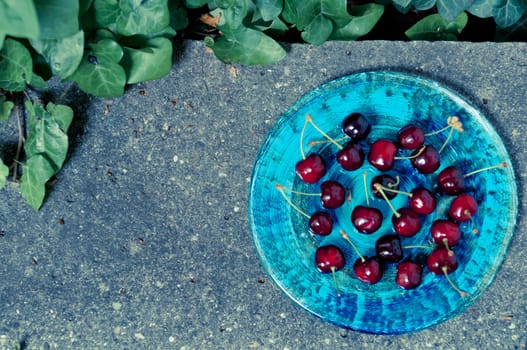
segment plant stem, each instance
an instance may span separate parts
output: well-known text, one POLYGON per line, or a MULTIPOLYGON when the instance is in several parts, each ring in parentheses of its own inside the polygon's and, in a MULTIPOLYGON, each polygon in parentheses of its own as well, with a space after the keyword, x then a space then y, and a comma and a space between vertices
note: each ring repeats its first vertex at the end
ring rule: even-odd
POLYGON ((22 122, 20 116, 20 112, 19 108, 16 108, 15 115, 16 113, 17 125, 19 133, 17 149, 16 152, 13 165, 13 182, 16 182, 18 177, 18 165, 20 161, 20 157, 23 146, 25 141, 24 132, 22 125, 22 122))
POLYGON ((282 195, 283 197, 290 206, 294 208, 297 212, 309 219, 310 217, 310 215, 309 215, 293 203, 286 195, 284 189, 281 185, 277 184, 276 183, 275 187, 282 195))

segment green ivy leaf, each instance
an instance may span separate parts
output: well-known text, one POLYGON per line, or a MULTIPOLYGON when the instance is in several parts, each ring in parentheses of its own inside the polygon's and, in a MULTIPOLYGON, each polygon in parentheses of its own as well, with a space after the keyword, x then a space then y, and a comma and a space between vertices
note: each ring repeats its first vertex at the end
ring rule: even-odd
POLYGON ((34 49, 45 58, 46 61, 49 65, 54 75, 65 78, 71 75, 76 69, 80 63, 84 52, 84 32, 82 30, 71 36, 58 39, 50 39, 32 40, 31 44, 34 49))
POLYGON ((437 0, 437 4, 436 2, 438 12, 445 20, 452 21, 455 19, 472 4, 473 0, 437 0))
POLYGON ((453 21, 448 21, 446 20, 438 14, 429 15, 418 22, 405 32, 408 38, 412 40, 450 40, 452 41, 457 40, 457 35, 461 32, 468 22, 468 16, 464 11, 453 21))
POLYGON ((124 87, 126 83, 126 74, 124 69, 119 63, 123 56, 123 51, 120 45, 112 39, 104 39, 89 45, 91 49, 85 53, 76 71, 69 77, 65 80, 76 82, 82 90, 99 97, 116 97, 124 94, 124 87))
POLYGON ((0 189, 1 189, 5 186, 8 174, 9 174, 9 168, 5 165, 1 159, 0 160, 0 189))
POLYGON ((11 101, 6 100, 6 97, 2 95, 1 97, 0 95, 0 121, 3 121, 8 119, 15 104, 11 101))
POLYGON ((412 5, 416 11, 425 11, 430 9, 436 4, 436 0, 413 0, 412 3, 412 5))
POLYGON ((2 46, 2 38, 6 35, 10 35, 15 37, 32 38, 37 38, 39 34, 38 17, 32 0, 18 0, 16 1, 0 1, 0 49, 2 46))
POLYGON ((382 16, 384 11, 384 7, 383 5, 371 3, 355 7, 352 9, 351 14, 353 18, 349 24, 341 28, 336 29, 331 35, 330 39, 335 40, 354 40, 370 32, 382 16))
POLYGON ((160 78, 168 74, 172 66, 172 44, 170 39, 159 37, 148 40, 145 46, 139 49, 127 47, 123 47, 124 55, 121 64, 125 69, 127 77, 127 83, 131 84, 160 78))
POLYGON ((170 25, 175 31, 183 30, 187 27, 189 23, 187 11, 183 4, 182 0, 173 0, 169 1, 170 25))
POLYGON ((242 27, 244 27, 243 22, 247 16, 248 12, 247 3, 245 0, 236 0, 230 7, 224 8, 218 8, 211 12, 211 16, 216 17, 214 16, 220 15, 219 20, 218 27, 224 34, 228 34, 237 31, 242 27))
POLYGON ((283 5, 284 0, 255 0, 255 4, 259 11, 261 16, 264 21, 271 21, 278 17, 282 11, 283 5))
POLYGON ((495 9, 499 5, 500 0, 475 0, 472 4, 467 10, 467 11, 476 16, 482 18, 488 18, 493 16, 495 9))
POLYGON ((98 28, 107 28, 113 31, 117 30, 116 29, 116 22, 120 12, 119 4, 119 0, 94 0, 93 5, 94 12, 95 16, 95 22, 98 28))
POLYGON ((527 10, 527 2, 523 4, 518 0, 506 0, 500 3, 500 5, 496 7, 493 13, 494 18, 496 25, 500 28, 506 28, 511 26, 517 22, 527 10))
POLYGON ((325 42, 330 36, 333 31, 333 22, 328 17, 321 15, 314 17, 310 24, 306 26, 301 34, 303 40, 314 45, 319 45, 325 42))
POLYGON ((285 50, 274 40, 260 31, 240 26, 239 30, 228 35, 224 35, 220 37, 215 41, 211 38, 207 37, 205 42, 214 52, 219 59, 226 63, 239 63, 249 65, 253 65, 272 64, 284 58, 286 54, 285 50))
POLYGON ((148 1, 136 0, 119 0, 120 13, 116 22, 118 32, 123 35, 129 36, 139 34, 146 34, 159 32, 170 24, 170 15, 168 7, 167 0, 152 0, 148 1))
POLYGON ((210 0, 184 0, 184 2, 187 8, 193 9, 202 7, 206 5, 209 1, 210 0))
POLYGON ((40 31, 39 39, 56 39, 71 36, 78 32, 79 28, 78 16, 79 14, 79 1, 50 0, 34 0, 35 7, 37 12, 40 31))
POLYGON ((38 210, 42 204, 46 193, 46 182, 56 173, 52 165, 44 155, 38 154, 27 159, 26 163, 22 165, 23 173, 21 179, 20 190, 23 198, 36 210, 38 210))
POLYGON ((29 85, 34 88, 41 89, 47 89, 48 87, 48 85, 44 79, 40 76, 34 72, 33 72, 31 80, 28 85, 29 85))
POLYGON ((0 52, 0 88, 9 91, 23 91, 26 87, 26 83, 31 82, 33 65, 32 64, 32 59, 28 49, 21 43, 13 39, 5 39, 4 46, 0 52))

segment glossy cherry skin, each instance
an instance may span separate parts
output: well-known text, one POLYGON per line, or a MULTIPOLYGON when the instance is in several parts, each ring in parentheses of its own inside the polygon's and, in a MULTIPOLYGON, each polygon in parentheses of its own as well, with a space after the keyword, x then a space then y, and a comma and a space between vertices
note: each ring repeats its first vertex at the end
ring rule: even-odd
POLYGON ((397 136, 399 145, 406 149, 412 150, 420 148, 424 143, 425 136, 423 130, 417 126, 413 124, 409 124, 400 129, 397 136))
POLYGON ((360 113, 352 113, 342 121, 342 129, 344 133, 350 137, 353 141, 359 141, 365 139, 368 135, 371 129, 371 125, 364 115, 360 113))
POLYGON ((328 180, 321 184, 321 202, 324 207, 330 209, 334 209, 339 207, 343 204, 345 200, 346 194, 344 187, 339 183, 335 181, 328 180))
POLYGON ((431 213, 435 210, 437 203, 436 198, 432 192, 424 188, 417 188, 411 191, 411 196, 409 199, 408 204, 411 209, 417 213, 426 215, 431 213))
POLYGON ((309 227, 311 232, 317 235, 323 236, 327 236, 332 232, 333 226, 333 219, 329 213, 323 211, 319 211, 311 215, 309 222, 309 227))
POLYGON ((313 153, 308 156, 304 159, 296 163, 296 173, 304 182, 312 184, 318 181, 325 175, 326 171, 326 167, 324 161, 320 155, 313 153))
POLYGON ((401 246, 401 241, 399 236, 395 234, 388 234, 380 237, 376 242, 376 256, 382 260, 388 262, 397 262, 401 260, 403 256, 403 250, 401 246))
POLYGON ((396 283, 404 289, 414 289, 420 285, 422 281, 422 267, 415 262, 411 261, 405 261, 398 264, 396 270, 396 283))
POLYGON ((439 174, 437 178, 437 182, 439 186, 443 193, 451 195, 455 195, 459 194, 463 192, 465 187, 464 175, 458 167, 454 166, 449 166, 442 170, 439 174))
POLYGON ((412 210, 408 208, 402 208, 398 210, 399 216, 394 214, 392 217, 392 222, 395 232, 404 237, 410 237, 415 235, 421 228, 421 222, 418 214, 412 210))
POLYGON ((456 270, 458 266, 458 262, 456 257, 451 250, 444 247, 438 247, 428 256, 427 260, 427 264, 428 268, 431 272, 435 274, 439 274, 450 273, 456 270), (446 267, 446 271, 444 273, 443 268, 446 267))
POLYGON ((359 168, 363 165, 365 159, 365 155, 363 149, 359 144, 353 143, 349 143, 338 152, 336 157, 337 161, 343 169, 350 171, 355 170, 359 168))
POLYGON ((375 208, 358 205, 354 209, 351 216, 351 220, 355 228, 361 233, 370 234, 376 231, 381 226, 383 218, 381 211, 379 209, 375 208))
POLYGON ((459 225, 449 220, 443 219, 439 219, 434 221, 430 229, 431 235, 433 240, 436 244, 440 246, 444 246, 446 241, 449 247, 456 245, 460 241, 461 235, 459 225))
POLYGON ((377 283, 382 277, 383 272, 382 267, 377 257, 369 257, 371 258, 366 258, 363 262, 360 258, 355 261, 353 268, 355 274, 359 280, 365 283, 372 284, 377 283))
MULTIPOLYGON (((394 190, 398 190, 399 186, 395 178, 388 174, 382 174, 373 178, 371 184, 371 191, 374 196, 381 199, 385 198, 381 194, 379 190, 374 186, 379 183, 383 188, 390 188, 394 190)), ((383 191, 388 199, 392 199, 396 197, 398 193, 389 191, 383 191)))
POLYGON ((471 195, 467 193, 463 193, 454 198, 450 205, 449 210, 449 215, 454 221, 459 222, 463 222, 470 221, 474 216, 477 211, 478 207, 476 200, 471 195))
POLYGON ((317 267, 321 272, 326 273, 332 272, 343 268, 345 264, 345 258, 342 252, 337 246, 333 245, 320 246, 322 247, 317 248, 315 255, 315 262, 317 267))
POLYGON ((426 144, 424 150, 415 150, 411 156, 412 157, 410 160, 415 169, 420 173, 425 174, 430 174, 434 172, 439 168, 440 164, 440 157, 438 151, 432 146, 426 144), (421 153, 417 155, 420 151, 421 153))
POLYGON ((394 159, 397 152, 397 148, 393 142, 389 140, 383 139, 379 139, 372 144, 369 151, 368 156, 368 160, 370 164, 379 170, 383 171, 387 171, 393 167, 394 159))

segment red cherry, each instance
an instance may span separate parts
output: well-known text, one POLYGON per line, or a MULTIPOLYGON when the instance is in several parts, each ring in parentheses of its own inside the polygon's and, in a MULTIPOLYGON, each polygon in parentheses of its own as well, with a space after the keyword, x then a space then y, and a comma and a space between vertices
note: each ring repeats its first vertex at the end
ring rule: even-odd
POLYGON ((364 161, 365 157, 364 151, 360 145, 355 143, 349 143, 338 152, 336 157, 338 162, 343 169, 351 171, 351 170, 355 170, 361 167, 364 161))
POLYGON ((379 261, 376 257, 371 257, 369 258, 360 258, 356 260, 354 264, 353 269, 356 275, 359 280, 365 283, 372 284, 377 283, 382 277, 383 271, 381 265, 379 261))
POLYGON ((397 136, 398 142, 403 148, 412 150, 420 148, 423 145, 425 137, 424 133, 422 129, 413 124, 409 124, 400 129, 397 136))
POLYGON ((325 245, 327 246, 322 246, 317 249, 315 255, 315 262, 317 267, 321 272, 326 273, 332 272, 332 270, 339 270, 343 268, 345 264, 345 258, 342 252, 337 246, 333 245, 325 245))
POLYGON ((410 237, 415 235, 421 228, 421 223, 419 217, 419 215, 412 210, 408 208, 400 208, 392 217, 392 222, 395 232, 404 237, 410 237))
POLYGON ((297 162, 296 167, 296 173, 304 182, 312 184, 318 181, 325 175, 326 171, 325 163, 320 155, 313 153, 301 161, 297 162))
POLYGON ((335 181, 328 180, 321 184, 321 199, 322 205, 326 208, 330 209, 334 209, 339 207, 343 204, 345 200, 346 194, 344 187, 339 183, 335 181))
POLYGON ((384 198, 378 189, 376 184, 380 184, 383 188, 387 188, 392 191, 386 191, 385 194, 388 199, 392 199, 397 196, 397 192, 393 192, 399 189, 398 181, 389 174, 382 174, 373 178, 371 184, 371 191, 374 196, 378 198, 384 198))
POLYGON ((446 246, 450 247, 455 245, 459 242, 461 235, 459 225, 449 220, 439 219, 434 221, 431 227, 431 234, 434 242, 441 246, 446 246))
POLYGON ((410 160, 415 169, 419 172, 423 174, 428 174, 432 173, 438 169, 440 165, 440 159, 438 151, 432 146, 426 145, 423 149, 415 150, 412 155, 410 160))
POLYGON ((383 139, 379 139, 372 144, 368 156, 368 160, 372 166, 382 171, 386 171, 392 168, 396 153, 397 153, 397 148, 393 142, 389 140, 383 139))
POLYGON ((376 256, 380 258, 381 260, 389 262, 397 262, 401 260, 403 256, 403 251, 401 245, 401 241, 399 236, 395 234, 387 234, 380 237, 376 242, 376 256))
POLYGON ((352 113, 342 121, 342 129, 344 133, 350 137, 353 141, 359 141, 365 139, 368 135, 371 129, 371 126, 365 116, 360 113, 352 113))
POLYGON ((410 208, 419 214, 430 214, 435 210, 437 202, 434 194, 430 191, 424 188, 417 188, 413 190, 412 189, 408 204, 410 208))
POLYGON ((354 226, 359 232, 363 233, 370 234, 374 232, 381 226, 383 217, 380 209, 359 205, 354 208, 351 216, 351 220, 354 226))
POLYGON ((422 267, 415 262, 411 261, 404 261, 397 265, 396 272, 396 283, 404 289, 414 289, 421 284, 422 278, 422 267))
POLYGON ((332 232, 333 226, 333 221, 329 213, 320 211, 315 213, 310 217, 309 221, 309 225, 311 232, 317 235, 324 236, 328 235, 332 232))
POLYGON ((449 214, 452 219, 458 222, 464 222, 472 220, 472 219, 477 211, 478 207, 476 200, 471 195, 467 193, 463 193, 454 198, 450 205, 449 210, 449 214))
POLYGON ((428 268, 432 273, 437 274, 447 274, 452 272, 456 270, 458 266, 458 262, 456 256, 451 251, 444 247, 438 247, 428 256, 427 260, 427 264, 428 268))
POLYGON ((442 170, 437 177, 437 181, 439 186, 443 192, 450 195, 454 195, 459 194, 463 192, 465 183, 464 176, 459 168, 455 166, 449 166, 442 170))

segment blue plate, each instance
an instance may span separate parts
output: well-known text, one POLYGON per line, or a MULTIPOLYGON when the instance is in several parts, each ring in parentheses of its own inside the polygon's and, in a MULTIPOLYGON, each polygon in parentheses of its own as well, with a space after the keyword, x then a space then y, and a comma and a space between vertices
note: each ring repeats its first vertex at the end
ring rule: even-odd
MULTIPOLYGON (((451 90, 429 79, 399 72, 375 71, 346 76, 320 86, 302 97, 283 114, 272 128, 261 148, 254 166, 249 195, 249 219, 254 243, 264 268, 276 285, 291 299, 306 310, 324 320, 345 328, 376 334, 390 334, 414 331, 440 323, 460 313, 474 302, 491 283, 503 260, 514 231, 517 214, 517 190, 511 162, 501 139, 485 117, 467 101, 451 90), (369 179, 381 173, 366 162, 362 168, 354 171, 344 171, 335 160, 336 147, 329 142, 310 146, 308 141, 325 139, 309 124, 305 131, 303 146, 306 154, 313 151, 321 154, 327 165, 327 174, 317 184, 305 184, 295 174, 295 165, 301 158, 300 135, 307 114, 311 115, 315 123, 333 138, 342 138, 341 122, 351 112, 360 112, 367 116, 373 129, 363 144, 366 151, 374 140, 381 138, 396 140, 397 131, 406 124, 415 123, 427 132, 437 130, 447 125, 447 117, 455 115, 462 121, 464 132, 454 132, 452 139, 441 153, 441 166, 435 173, 425 176, 415 171, 408 160, 396 160, 393 168, 388 173, 401 179, 400 189, 408 191, 419 185, 435 190, 437 174, 446 166, 456 165, 466 172, 506 161, 508 167, 480 173, 466 178, 466 191, 474 196, 479 206, 473 222, 462 223, 462 241, 454 248, 460 267, 449 275, 453 282, 469 295, 461 297, 442 275, 434 275, 424 266, 422 283, 414 290, 404 290, 395 283, 395 264, 387 265, 381 281, 372 285, 362 283, 354 275, 352 267, 358 256, 348 243, 341 238, 339 230, 345 230, 364 256, 375 255, 375 240, 384 234, 392 233, 391 214, 385 202, 369 195, 371 205, 380 209, 386 218, 378 231, 370 235, 358 233, 351 223, 350 214, 354 206, 366 202, 362 180, 365 171, 369 179), (315 236, 309 232, 307 219, 292 207, 275 187, 277 183, 286 188, 313 193, 319 192, 321 182, 329 179, 336 180, 352 192, 351 201, 330 212, 335 222, 332 233, 324 237, 315 236), (314 256, 317 246, 335 244, 343 250, 346 258, 346 266, 336 273, 341 297, 337 293, 332 275, 319 272, 315 265, 314 256), (480 234, 471 233, 475 225, 480 234)), ((435 212, 423 218, 422 228, 415 237, 401 239, 404 246, 429 244, 431 222, 445 216, 452 196, 441 195, 435 212)), ((288 198, 303 211, 311 213, 322 209, 319 196, 305 196, 287 192, 288 198)), ((449 132, 427 137, 426 142, 439 149, 449 132)), ((419 258, 427 249, 404 249, 405 258, 419 258)), ((396 209, 407 205, 407 197, 399 195, 392 201, 396 209)))

